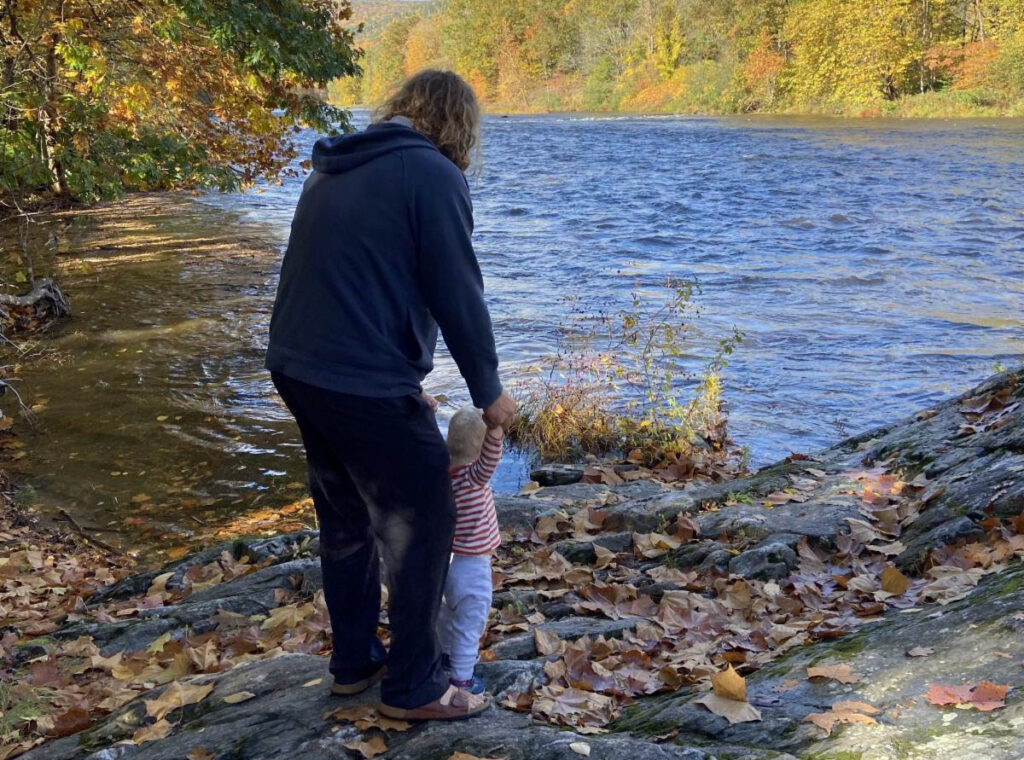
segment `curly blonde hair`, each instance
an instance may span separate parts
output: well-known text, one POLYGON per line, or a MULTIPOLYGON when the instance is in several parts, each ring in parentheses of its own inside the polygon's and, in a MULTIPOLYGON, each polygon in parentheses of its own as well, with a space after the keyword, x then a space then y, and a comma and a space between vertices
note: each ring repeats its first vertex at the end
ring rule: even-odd
POLYGON ((396 116, 405 116, 412 122, 415 129, 428 137, 448 159, 465 172, 477 156, 479 145, 480 109, 476 96, 470 85, 453 72, 430 69, 414 74, 374 112, 374 122, 386 121, 396 116))

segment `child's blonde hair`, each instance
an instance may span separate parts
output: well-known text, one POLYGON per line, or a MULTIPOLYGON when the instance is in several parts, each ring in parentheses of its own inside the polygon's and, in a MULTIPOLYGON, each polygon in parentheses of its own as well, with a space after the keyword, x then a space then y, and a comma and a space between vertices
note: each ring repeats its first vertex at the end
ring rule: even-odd
POLYGON ((449 423, 448 430, 447 445, 453 466, 465 464, 474 461, 480 456, 487 428, 480 409, 468 405, 461 408, 454 414, 449 423))

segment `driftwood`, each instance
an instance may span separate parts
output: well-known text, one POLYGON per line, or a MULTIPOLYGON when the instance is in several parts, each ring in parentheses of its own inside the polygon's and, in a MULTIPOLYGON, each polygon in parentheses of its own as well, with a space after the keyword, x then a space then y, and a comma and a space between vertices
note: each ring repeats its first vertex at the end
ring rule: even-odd
POLYGON ((53 279, 49 278, 42 278, 34 281, 32 290, 27 294, 18 296, 0 293, 0 306, 29 307, 48 300, 52 312, 55 317, 67 316, 71 313, 70 304, 66 296, 53 279))

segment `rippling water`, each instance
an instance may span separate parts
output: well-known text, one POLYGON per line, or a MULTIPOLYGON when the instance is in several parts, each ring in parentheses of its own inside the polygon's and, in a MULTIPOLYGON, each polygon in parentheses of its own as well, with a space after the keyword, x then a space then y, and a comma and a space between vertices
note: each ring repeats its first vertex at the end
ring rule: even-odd
MULTIPOLYGON (((489 118, 485 124, 484 172, 473 181, 477 243, 502 358, 508 373, 550 352, 570 294, 594 302, 626 305, 631 290, 654 288, 669 275, 699 278, 704 309, 687 352, 699 358, 735 325, 747 335, 725 375, 733 438, 750 448, 755 464, 824 446, 850 433, 892 420, 967 386, 1024 353, 1024 121, 919 122, 774 119, 549 117, 489 118)), ((154 264, 163 274, 159 287, 130 290, 152 275, 132 264, 112 269, 101 284, 72 292, 86 312, 78 319, 79 343, 66 336, 73 370, 101 381, 103 359, 124 348, 136 353, 135 373, 161 382, 133 384, 128 371, 116 396, 68 400, 59 380, 28 378, 49 400, 51 417, 67 425, 39 444, 52 467, 40 473, 41 491, 65 499, 122 504, 140 483, 108 472, 140 470, 139 461, 185 458, 212 497, 244 505, 246 489, 278 489, 301 476, 294 431, 275 399, 259 362, 278 261, 242 268, 168 258, 154 264), (136 405, 139 423, 111 433, 88 465, 68 465, 72 447, 80 463, 95 428, 74 419, 128 403, 136 405), (173 313, 175 329, 154 332, 139 320, 165 325, 173 313), (69 487, 72 479, 88 481, 88 489, 69 487)), ((211 196, 202 201, 249 225, 249 233, 284 245, 301 180, 297 178, 244 195, 211 196)), ((443 355, 427 389, 465 398, 456 370, 443 355)), ((509 462, 500 481, 505 490, 517 487, 522 465, 509 462)))
MULTIPOLYGON (((737 326, 748 336, 727 374, 734 438, 750 447, 755 461, 763 463, 797 450, 810 450, 837 440, 837 424, 855 432, 893 419, 965 386, 1024 353, 1024 121, 870 121, 774 119, 513 117, 487 120, 483 173, 474 183, 477 245, 504 362, 529 363, 553 348, 553 329, 567 312, 561 297, 568 294, 625 304, 631 288, 660 285, 666 275, 698 277, 705 291, 695 350, 707 353, 709 341, 737 326)), ((221 197, 215 202, 274 225, 284 243, 299 184, 293 181, 257 197, 221 197)), ((459 385, 448 362, 431 383, 440 389, 459 385)))

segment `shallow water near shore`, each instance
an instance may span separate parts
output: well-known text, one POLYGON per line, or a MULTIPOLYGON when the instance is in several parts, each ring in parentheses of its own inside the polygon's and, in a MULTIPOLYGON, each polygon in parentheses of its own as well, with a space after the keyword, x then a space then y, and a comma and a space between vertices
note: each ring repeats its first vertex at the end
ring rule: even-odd
MULTIPOLYGON (((989 374, 994 365, 1018 362, 1024 343, 1024 121, 905 122, 786 119, 630 118, 551 117, 488 118, 482 175, 472 180, 477 226, 475 238, 507 377, 553 351, 570 295, 601 306, 625 306, 632 291, 653 291, 668 275, 699 278, 703 312, 689 337, 694 370, 734 324, 747 335, 725 376, 733 439, 749 448, 754 465, 822 447, 848 434, 904 416, 989 374)), ((103 214, 82 214, 61 241, 61 275, 76 315, 52 340, 64 362, 25 370, 19 384, 33 403, 43 402, 40 434, 33 439, 30 477, 44 506, 63 507, 120 545, 158 548, 204 536, 262 509, 276 510, 303 494, 301 444, 261 365, 278 264, 302 178, 248 192, 142 206, 135 216, 106 225, 102 246, 90 239, 103 214)), ((426 387, 459 403, 467 398, 453 364, 443 351, 426 387)), ((510 492, 523 484, 523 461, 506 461, 496 486, 510 492)))

